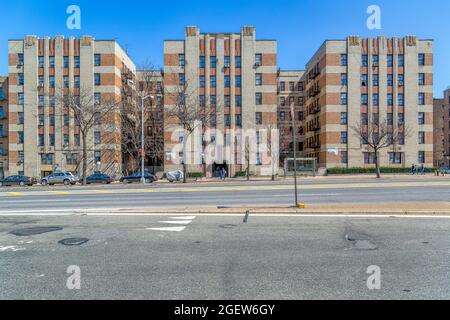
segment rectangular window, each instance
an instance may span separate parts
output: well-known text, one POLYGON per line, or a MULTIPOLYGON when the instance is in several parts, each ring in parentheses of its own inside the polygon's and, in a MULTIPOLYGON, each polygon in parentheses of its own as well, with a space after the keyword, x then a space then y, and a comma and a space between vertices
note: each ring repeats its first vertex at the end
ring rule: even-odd
POLYGON ((210 103, 212 107, 215 107, 217 104, 217 99, 216 95, 211 95, 210 98, 210 103))
POLYGON ((55 126, 55 117, 54 115, 50 115, 49 118, 49 125, 51 126, 55 126))
POLYGON ((343 105, 347 105, 348 100, 347 99, 348 95, 347 97, 347 93, 341 93, 340 96, 340 104, 343 105))
POLYGON ((388 67, 392 67, 393 65, 393 55, 387 55, 387 65, 388 67))
POLYGON ((304 102, 304 101, 302 96, 299 96, 298 99, 298 106, 303 106, 304 102))
POLYGON ((45 119, 43 114, 40 114, 38 117, 38 126, 44 126, 45 124, 45 119))
POLYGON ((206 104, 206 99, 204 95, 200 95, 199 98, 199 103, 201 107, 204 107, 206 104))
POLYGON ((230 56, 225 56, 224 59, 224 67, 226 68, 230 68, 231 65, 230 56))
POLYGON ((342 73, 341 76, 341 85, 343 86, 347 86, 348 82, 347 74, 346 73, 342 73))
POLYGON ((185 55, 183 54, 179 54, 179 66, 184 67, 185 65, 185 55))
POLYGON ((44 56, 39 56, 38 60, 38 64, 39 68, 44 68, 45 66, 45 60, 44 56))
POLYGON ((211 56, 210 59, 210 68, 216 68, 217 64, 217 61, 216 56, 211 56))
POLYGON ((235 59, 235 67, 237 68, 241 68, 241 58, 240 56, 236 56, 235 59))
POLYGON ((63 136, 63 146, 67 147, 69 144, 69 135, 65 134, 63 136))
POLYGON ((377 94, 373 94, 372 97, 372 101, 374 106, 378 106, 379 104, 379 95, 377 94))
POLYGON ((179 73, 179 86, 184 86, 185 84, 185 74, 183 73, 179 73))
POLYGON ((81 138, 79 134, 75 134, 74 137, 74 143, 76 147, 77 145, 77 147, 81 145, 81 138))
POLYGON ((54 56, 50 56, 49 59, 49 68, 55 68, 55 58, 54 56))
POLYGON ((366 94, 362 94, 361 97, 361 104, 364 105, 368 105, 368 95, 366 94))
POLYGON ((94 143, 97 145, 101 144, 101 135, 99 131, 95 131, 94 134, 94 143))
POLYGON ((101 151, 95 151, 94 155, 95 161, 96 162, 101 162, 101 151))
POLYGON ((389 163, 392 164, 402 164, 402 153, 398 152, 390 152, 389 155, 389 163))
POLYGON ((256 93, 255 95, 256 105, 262 105, 262 93, 256 93))
POLYGON ((423 112, 419 112, 418 117, 418 124, 420 125, 424 125, 425 123, 425 113, 423 112))
POLYGON ((423 73, 419 73, 418 78, 418 84, 421 85, 425 85, 425 74, 423 73))
POLYGON ((368 65, 368 55, 364 54, 363 56, 362 54, 362 60, 361 58, 362 64, 363 67, 367 67, 368 65))
POLYGON ((285 121, 285 112, 280 112, 279 115, 280 121, 285 121))
POLYGON ((418 104, 421 105, 425 105, 425 94, 423 93, 419 93, 418 98, 418 104))
POLYGON ((398 125, 400 125, 400 126, 404 124, 404 113, 399 113, 398 116, 398 125))
POLYGON ((80 58, 79 56, 75 56, 74 59, 74 68, 80 68, 80 58))
POLYGON ((379 55, 373 55, 372 58, 373 66, 375 66, 375 67, 379 66, 379 55))
POLYGON ((211 88, 216 88, 216 76, 210 76, 210 84, 211 88))
POLYGON ((347 60, 347 54, 341 54, 340 61, 341 66, 347 66, 348 61, 347 60))
POLYGON ((94 66, 101 66, 101 54, 95 54, 94 57, 94 66))
POLYGON ((18 104, 20 105, 24 105, 24 93, 18 93, 18 104))
POLYGON ((398 77, 398 86, 404 86, 404 76, 403 74, 399 74, 398 77))
POLYGON ((403 67, 404 65, 404 55, 398 55, 398 65, 399 67, 403 67))
POLYGON ((387 105, 389 106, 393 106, 393 94, 387 94, 387 105))
POLYGON ((367 164, 375 164, 375 153, 371 152, 364 152, 364 163, 367 164))
POLYGON ((387 85, 391 87, 393 86, 393 76, 392 74, 388 74, 387 77, 387 85))
POLYGON ((242 87, 241 86, 241 76, 235 76, 235 86, 238 88, 242 87))
POLYGON ((55 76, 50 76, 49 79, 49 87, 51 88, 55 88, 55 76))
POLYGON ((205 56, 200 56, 199 59, 199 67, 201 68, 205 68, 205 56))
POLYGON ((101 93, 94 93, 94 101, 95 105, 100 105, 101 103, 101 93))
POLYGON ((418 143, 421 144, 425 144, 425 132, 421 132, 423 131, 419 132, 418 133, 418 143))
POLYGON ((346 164, 348 163, 348 152, 346 151, 342 151, 340 152, 341 156, 341 163, 346 164))
POLYGON ((55 107, 56 103, 56 97, 54 96, 49 96, 49 106, 51 107, 55 107))
POLYGON ((242 99, 240 95, 236 95, 235 98, 235 103, 236 107, 241 107, 242 105, 242 99))
POLYGON ((241 115, 235 115, 235 123, 237 127, 241 127, 242 125, 242 119, 241 115))
POLYGON ((347 132, 345 131, 343 132, 341 132, 341 144, 347 144, 348 141, 347 136, 347 132))
POLYGON ((55 134, 49 134, 49 142, 50 146, 55 146, 55 134))
POLYGON ((231 106, 231 100, 229 95, 225 95, 224 98, 224 106, 228 108, 232 107, 231 106))
POLYGON ((69 88, 69 82, 70 84, 69 80, 69 76, 64 76, 63 78, 63 82, 64 88, 69 88))
POLYGON ((262 123, 262 113, 260 112, 256 112, 255 115, 255 121, 256 125, 261 125, 262 123))
POLYGON ((281 98, 280 96, 280 105, 282 106, 286 106, 286 99, 283 95, 281 98))
POLYGON ((285 91, 285 82, 283 81, 281 82, 280 83, 280 91, 285 91))
POLYGON ((24 132, 22 131, 20 131, 18 132, 19 144, 23 144, 24 142, 24 132))
POLYGON ((368 86, 368 75, 366 74, 362 74, 361 77, 361 86, 366 87, 364 86, 368 86))
POLYGON ((76 88, 80 88, 80 76, 75 76, 74 79, 74 87, 76 88))
POLYGON ((69 68, 69 58, 68 56, 64 56, 63 59, 63 68, 67 68, 65 69, 69 68))
POLYGON ((392 126, 393 124, 393 113, 387 113, 387 125, 392 126))
POLYGON ((44 134, 39 134, 38 137, 38 146, 44 146, 44 134))
POLYGON ((295 89, 295 83, 293 82, 289 82, 289 87, 291 92, 293 92, 295 89))
POLYGON ((38 98, 38 105, 39 107, 43 107, 45 102, 44 98, 45 99, 43 95, 39 95, 38 98))
POLYGON ((374 74, 373 77, 373 85, 374 87, 378 87, 379 85, 379 78, 378 74, 374 74))
POLYGON ((65 115, 64 114, 63 119, 64 126, 69 126, 69 115, 65 115))
POLYGON ((262 75, 261 73, 257 73, 255 76, 255 85, 257 86, 261 86, 262 84, 262 75))
POLYGON ((224 82, 225 88, 230 88, 231 86, 231 80, 230 76, 225 76, 224 78, 224 82))
POLYGON ((18 115, 18 123, 20 124, 24 124, 24 112, 19 112, 18 115))
POLYGON ((419 151, 418 154, 418 160, 419 164, 424 164, 425 162, 425 152, 423 151, 419 151))
POLYGON ((347 125, 347 112, 341 112, 340 117, 340 124, 343 125, 347 125))
POLYGON ((226 127, 227 125, 227 127, 231 126, 231 116, 229 114, 225 114, 224 117, 224 123, 226 127))
POLYGON ((261 66, 262 64, 262 54, 258 53, 256 54, 255 55, 255 65, 257 66, 261 66))
POLYGON ((19 73, 18 76, 18 85, 24 85, 24 75, 23 73, 19 73))
POLYGON ((100 73, 95 73, 94 76, 94 80, 95 86, 100 86, 101 84, 101 77, 100 73))
POLYGON ((398 105, 400 106, 404 106, 404 94, 398 94, 398 105))
POLYGON ((418 62, 419 66, 424 66, 425 64, 425 54, 421 53, 419 54, 418 55, 418 62))
POLYGON ((199 79, 200 88, 205 88, 205 82, 206 82, 205 80, 205 76, 200 76, 199 79))

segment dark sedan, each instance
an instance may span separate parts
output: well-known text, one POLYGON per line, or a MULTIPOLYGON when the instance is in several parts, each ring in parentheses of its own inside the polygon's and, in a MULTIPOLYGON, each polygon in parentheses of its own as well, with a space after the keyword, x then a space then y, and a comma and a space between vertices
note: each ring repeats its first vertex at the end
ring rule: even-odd
POLYGON ((105 174, 100 173, 96 173, 86 178, 86 183, 89 184, 110 184, 115 181, 114 180, 113 178, 105 174))
POLYGON ((37 182, 32 178, 25 176, 15 175, 17 176, 11 176, 6 178, 2 180, 0 180, 0 187, 3 186, 15 186, 13 185, 20 186, 31 186, 37 182))
MULTIPOLYGON (((120 182, 125 183, 134 183, 141 182, 141 177, 142 177, 141 173, 135 173, 131 175, 123 177, 120 179, 120 182)), ((158 179, 156 176, 148 172, 146 172, 145 175, 145 182, 147 183, 151 183, 157 181, 158 179)))

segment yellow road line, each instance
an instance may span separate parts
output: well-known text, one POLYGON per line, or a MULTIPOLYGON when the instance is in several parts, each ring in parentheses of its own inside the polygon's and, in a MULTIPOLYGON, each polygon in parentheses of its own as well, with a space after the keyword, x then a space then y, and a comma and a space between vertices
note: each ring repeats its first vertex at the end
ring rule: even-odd
POLYGON ((20 192, 7 192, 7 195, 12 196, 25 196, 25 194, 20 192))
POLYGON ((57 195, 66 195, 75 194, 70 192, 64 191, 49 191, 49 193, 57 195))

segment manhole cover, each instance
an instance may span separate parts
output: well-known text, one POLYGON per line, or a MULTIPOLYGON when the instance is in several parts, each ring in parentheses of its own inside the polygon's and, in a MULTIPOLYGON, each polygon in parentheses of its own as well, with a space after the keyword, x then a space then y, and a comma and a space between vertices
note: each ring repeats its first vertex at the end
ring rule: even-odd
POLYGON ((69 239, 64 239, 57 242, 63 245, 70 246, 79 246, 89 241, 89 239, 85 238, 67 238, 69 239))
POLYGON ((29 228, 20 229, 12 231, 11 230, 11 234, 18 236, 29 236, 42 234, 50 232, 59 231, 63 229, 62 227, 33 227, 29 228))

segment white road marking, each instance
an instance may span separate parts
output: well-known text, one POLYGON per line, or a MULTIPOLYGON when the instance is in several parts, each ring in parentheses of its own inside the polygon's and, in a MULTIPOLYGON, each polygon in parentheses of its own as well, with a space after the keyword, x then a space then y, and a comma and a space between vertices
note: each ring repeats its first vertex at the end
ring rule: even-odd
POLYGON ((176 224, 187 225, 191 223, 193 221, 187 220, 182 220, 180 221, 161 221, 158 223, 171 224, 176 224))
POLYGON ((164 227, 160 228, 146 228, 147 230, 158 231, 175 232, 179 232, 183 231, 186 227, 164 227))
POLYGON ((22 248, 14 246, 0 246, 0 252, 10 251, 14 252, 18 251, 22 251, 26 249, 24 248, 22 248))
POLYGON ((192 220, 196 218, 196 216, 181 216, 179 217, 171 217, 171 219, 187 220, 192 220))

